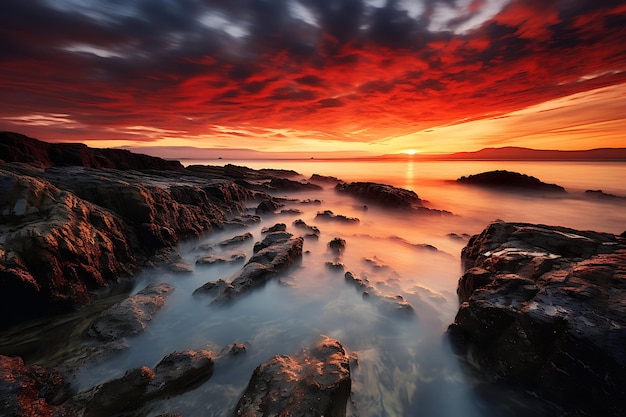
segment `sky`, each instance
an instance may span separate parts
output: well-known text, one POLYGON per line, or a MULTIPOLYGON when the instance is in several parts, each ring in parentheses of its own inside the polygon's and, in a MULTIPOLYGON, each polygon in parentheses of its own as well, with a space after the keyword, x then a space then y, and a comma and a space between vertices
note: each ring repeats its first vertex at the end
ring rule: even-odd
POLYGON ((1 2, 0 20, 0 130, 14 131, 51 142, 84 142, 90 146, 142 148, 161 156, 198 148, 241 149, 270 152, 347 155, 386 154, 405 152, 443 153, 478 150, 485 147, 522 146, 540 149, 583 149, 626 146, 626 0, 23 0, 1 2))

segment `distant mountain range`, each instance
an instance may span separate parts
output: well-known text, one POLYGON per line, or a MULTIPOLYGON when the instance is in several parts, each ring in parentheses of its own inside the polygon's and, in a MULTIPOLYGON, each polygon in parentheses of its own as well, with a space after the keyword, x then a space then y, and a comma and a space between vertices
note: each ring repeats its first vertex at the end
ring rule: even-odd
MULTIPOLYGON (((486 148, 478 151, 470 152, 461 152, 449 154, 432 155, 424 154, 417 154, 409 157, 418 160, 501 160, 552 161, 566 160, 569 161, 626 161, 626 148, 602 148, 586 150, 569 150, 565 151, 557 150, 541 150, 519 147, 504 147, 500 148, 486 148)), ((402 155, 386 155, 382 158, 401 158, 405 159, 410 156, 402 155)))

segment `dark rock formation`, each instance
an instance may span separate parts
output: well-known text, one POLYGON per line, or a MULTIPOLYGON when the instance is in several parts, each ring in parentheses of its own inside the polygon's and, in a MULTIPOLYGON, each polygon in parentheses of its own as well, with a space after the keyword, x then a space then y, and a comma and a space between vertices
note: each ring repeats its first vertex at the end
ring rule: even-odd
POLYGON ((250 233, 246 233, 244 234, 235 236, 229 239, 222 241, 218 243, 218 246, 224 247, 233 246, 239 245, 249 240, 253 240, 253 235, 250 233))
POLYGON ((414 191, 399 188, 388 185, 369 182, 355 182, 351 183, 340 183, 334 188, 341 193, 347 193, 364 201, 380 205, 387 208, 398 209, 411 209, 423 206, 423 202, 414 191))
POLYGON ((345 240, 341 238, 335 237, 328 244, 328 246, 333 253, 337 255, 338 255, 342 254, 346 247, 346 242, 345 240))
POLYGON ((214 358, 212 352, 205 350, 196 351, 190 350, 186 350, 181 352, 174 352, 169 354, 160 361, 155 368, 155 376, 147 387, 146 396, 170 396, 187 390, 202 383, 210 378, 213 372, 214 358))
POLYGON ((552 192, 561 193, 566 192, 564 188, 555 184, 551 184, 545 183, 534 177, 523 174, 502 170, 497 170, 473 175, 460 177, 457 182, 464 184, 503 189, 543 192, 552 192))
POLYGON ((291 180, 284 178, 273 178, 270 182, 270 187, 271 187, 277 190, 284 191, 296 192, 303 191, 315 191, 323 189, 319 185, 306 182, 302 182, 291 180))
POLYGON ((0 169, 0 246, 0 282, 4 290, 0 294, 0 314, 7 318, 0 327, 41 316, 74 309, 88 303, 90 291, 106 286, 139 267, 160 250, 175 245, 180 238, 200 235, 225 221, 229 215, 243 213, 245 202, 252 194, 231 182, 184 176, 181 172, 142 173, 134 171, 107 170, 78 167, 38 169, 22 164, 1 164, 0 169))
POLYGON ((307 225, 305 221, 301 219, 298 219, 293 222, 294 227, 305 230, 305 231, 309 232, 310 235, 313 235, 319 237, 320 233, 320 231, 318 227, 310 225, 307 225))
POLYGON ((459 283, 458 294, 462 303, 454 322, 447 330, 458 351, 471 364, 488 373, 514 382, 546 399, 554 401, 575 414, 580 410, 591 415, 624 415, 626 410, 626 331, 626 243, 623 238, 609 234, 530 224, 497 222, 490 225, 479 235, 473 236, 462 253, 465 272, 459 283))
POLYGON ((94 149, 80 143, 47 143, 17 133, 7 132, 0 132, 0 160, 7 162, 19 162, 34 163, 41 167, 64 166, 80 166, 96 168, 107 168, 123 170, 183 170, 184 168, 179 161, 169 161, 159 158, 146 155, 132 153, 126 150, 116 149, 94 149))
POLYGON ((48 371, 39 366, 25 366, 21 358, 0 355, 0 415, 4 416, 29 417, 51 417, 57 408, 69 395, 69 387, 59 372, 55 370, 48 371))
POLYGON ((336 215, 330 210, 326 210, 317 213, 316 218, 323 220, 329 220, 352 224, 361 222, 358 218, 348 217, 344 215, 336 215))
POLYGON ((609 201, 625 201, 626 197, 618 196, 614 194, 606 193, 601 190, 586 190, 585 192, 585 196, 588 197, 600 200, 609 201))
POLYGON ((267 233, 263 241, 256 243, 254 247, 254 254, 244 266, 232 279, 230 283, 213 301, 217 303, 221 303, 230 301, 238 296, 243 294, 251 289, 259 286, 286 269, 302 256, 303 237, 294 237, 290 233, 278 230, 278 231, 267 233))
POLYGON ((264 214, 272 214, 276 212, 276 210, 282 206, 282 204, 278 202, 274 199, 264 199, 264 200, 260 202, 256 209, 256 213, 257 215, 264 214))
POLYGON ((157 285, 152 284, 142 290, 136 294, 116 304, 102 312, 88 333, 93 336, 106 340, 112 340, 117 339, 144 331, 148 321, 151 320, 155 312, 161 309, 165 304, 165 297, 175 288, 167 284, 163 283, 157 285))
POLYGON ((196 264, 203 265, 212 265, 217 264, 230 263, 243 262, 246 258, 246 254, 241 252, 232 252, 227 254, 217 255, 209 255, 201 257, 196 260, 196 264))
POLYGON ((341 180, 333 176, 325 176, 317 174, 313 174, 309 179, 309 182, 316 183, 314 184, 329 185, 335 185, 342 182, 341 180))
POLYGON ((277 223, 272 226, 268 228, 263 228, 261 231, 262 234, 274 233, 275 232, 286 232, 287 227, 285 223, 277 223))
POLYGON ((326 416, 331 417, 344 417, 351 388, 349 357, 346 351, 339 341, 323 336, 314 348, 304 350, 296 356, 282 355, 275 356, 255 369, 248 386, 238 403, 232 415, 238 417, 284 415, 308 417, 326 416))
POLYGON ((355 286, 356 290, 361 291, 363 297, 371 301, 379 308, 383 311, 394 314, 398 314, 402 317, 415 317, 415 311, 411 304, 406 301, 403 296, 399 295, 392 296, 381 293, 379 290, 372 286, 367 278, 358 277, 351 272, 346 272, 344 277, 347 282, 355 286))

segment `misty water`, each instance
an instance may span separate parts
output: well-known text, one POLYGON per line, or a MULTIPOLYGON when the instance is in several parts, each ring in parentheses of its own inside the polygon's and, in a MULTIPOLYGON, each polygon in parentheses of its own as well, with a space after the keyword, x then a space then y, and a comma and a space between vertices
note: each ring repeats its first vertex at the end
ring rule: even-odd
MULTIPOLYGON (((261 223, 245 229, 221 231, 208 234, 200 241, 185 241, 176 249, 194 269, 192 274, 175 273, 165 269, 147 269, 138 274, 129 293, 136 293, 151 283, 167 282, 176 288, 142 334, 126 339, 130 347, 107 359, 84 367, 74 382, 78 391, 123 375, 126 370, 143 365, 153 367, 170 351, 189 349, 218 349, 234 342, 246 344, 247 353, 218 363, 209 381, 184 394, 154 404, 149 416, 176 411, 186 417, 231 415, 256 366, 277 354, 292 354, 315 343, 320 333, 338 339, 359 361, 351 367, 353 384, 348 416, 554 416, 554 409, 531 395, 503 385, 481 381, 453 356, 444 336, 458 309, 456 288, 461 272, 460 253, 469 238, 494 220, 540 223, 615 233, 626 231, 625 200, 597 200, 584 195, 585 189, 598 189, 626 197, 626 163, 454 162, 419 162, 410 160, 397 162, 263 161, 218 161, 252 167, 294 169, 306 178, 315 173, 335 176, 347 181, 374 181, 414 190, 432 208, 448 210, 454 215, 423 215, 389 211, 335 193, 330 186, 319 192, 277 194, 294 199, 283 208, 302 210, 301 214, 264 215, 261 223), (206 252, 200 248, 246 232, 253 233, 254 239, 227 251, 242 251, 250 258, 254 242, 262 240, 261 229, 283 222, 295 236, 305 232, 292 226, 297 218, 320 228, 320 239, 305 239, 302 261, 263 287, 225 306, 211 305, 212 296, 192 294, 194 290, 209 281, 231 277, 243 264, 196 266, 195 261, 206 252), (506 169, 535 176, 543 181, 564 186, 569 193, 558 196, 498 192, 455 184, 454 178, 494 169, 506 169), (381 308, 344 280, 343 273, 327 268, 326 261, 345 264, 345 270, 367 279, 384 295, 401 295, 415 308, 415 318, 400 317, 381 308), (315 213, 324 210, 361 219, 356 225, 318 220, 315 213), (328 249, 328 242, 337 236, 346 240, 346 250, 338 257, 328 249), (303 204, 303 199, 320 199, 321 205, 303 204)), ((68 325, 86 327, 106 301, 80 313, 28 327, 29 362, 49 365, 58 360, 58 352, 81 340, 69 336, 68 325), (55 326, 66 330, 56 333, 55 326)), ((12 342, 2 338, 0 353, 12 342)), ((251 212, 257 203, 250 202, 251 212)))

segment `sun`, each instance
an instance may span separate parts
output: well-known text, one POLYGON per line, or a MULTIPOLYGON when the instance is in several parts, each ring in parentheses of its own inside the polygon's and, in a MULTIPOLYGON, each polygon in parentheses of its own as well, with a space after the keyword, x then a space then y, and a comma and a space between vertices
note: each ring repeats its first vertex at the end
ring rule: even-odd
POLYGON ((402 153, 405 154, 410 155, 414 155, 420 152, 414 149, 406 149, 408 150, 403 150, 402 153))

